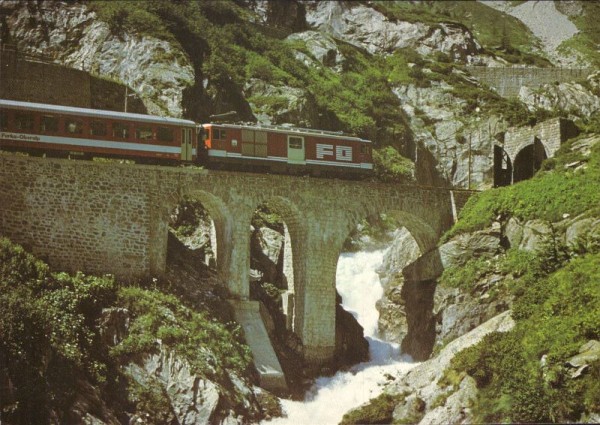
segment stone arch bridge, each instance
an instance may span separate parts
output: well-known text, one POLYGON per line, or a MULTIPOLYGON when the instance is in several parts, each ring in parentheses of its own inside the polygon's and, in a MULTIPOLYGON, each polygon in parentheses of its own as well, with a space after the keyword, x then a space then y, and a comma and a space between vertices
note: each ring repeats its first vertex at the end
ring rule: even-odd
POLYGON ((294 329, 303 342, 306 359, 316 365, 325 363, 332 358, 335 342, 335 281, 337 261, 345 239, 363 218, 383 212, 396 215, 412 234, 423 252, 433 249, 442 233, 452 225, 456 212, 466 201, 471 192, 388 184, 261 174, 212 171, 193 168, 137 165, 35 158, 0 153, 0 233, 23 245, 58 269, 91 273, 111 273, 124 280, 159 276, 166 267, 169 216, 183 199, 200 200, 215 222, 217 241, 217 268, 235 299, 246 300, 249 296, 250 244, 250 222, 256 208, 264 203, 277 210, 287 225, 292 246, 295 301, 294 329))

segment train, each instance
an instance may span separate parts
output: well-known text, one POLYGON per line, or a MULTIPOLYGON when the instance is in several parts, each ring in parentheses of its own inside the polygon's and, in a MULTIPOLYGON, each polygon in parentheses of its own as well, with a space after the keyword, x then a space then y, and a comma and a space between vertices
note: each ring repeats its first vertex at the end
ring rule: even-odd
POLYGON ((52 156, 90 158, 100 156, 124 158, 142 162, 197 164, 210 168, 262 172, 341 177, 365 177, 373 172, 372 145, 371 141, 338 132, 283 126, 253 124, 207 123, 201 124, 190 120, 149 115, 46 104, 0 99, 0 150, 22 150, 37 154, 52 156))

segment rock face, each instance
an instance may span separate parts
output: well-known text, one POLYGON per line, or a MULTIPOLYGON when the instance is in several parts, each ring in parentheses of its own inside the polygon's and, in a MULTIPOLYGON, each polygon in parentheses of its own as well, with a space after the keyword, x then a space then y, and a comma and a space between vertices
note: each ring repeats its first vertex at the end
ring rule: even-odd
POLYGON ((111 33, 108 25, 97 20, 95 14, 82 4, 58 4, 54 1, 47 0, 39 2, 4 2, 3 7, 9 15, 7 21, 11 37, 17 44, 19 51, 30 54, 50 57, 54 62, 124 82, 136 91, 142 98, 149 113, 179 117, 183 114, 181 103, 184 89, 192 85, 194 81, 194 71, 186 55, 168 42, 151 37, 125 33, 119 37, 111 33))
POLYGON ((261 280, 268 283, 276 284, 282 280, 282 264, 279 264, 282 259, 282 253, 284 241, 284 235, 273 229, 266 227, 262 227, 252 231, 251 244, 251 267, 257 272, 254 274, 262 276, 261 280))
POLYGON ((429 184, 450 184, 455 187, 478 189, 491 188, 493 181, 493 147, 496 134, 506 129, 506 123, 498 116, 477 117, 477 111, 472 119, 465 119, 464 108, 466 101, 452 94, 452 86, 444 82, 431 82, 430 87, 418 87, 412 84, 397 87, 392 90, 400 100, 403 108, 410 120, 410 126, 416 141, 427 149, 431 159, 417 151, 417 169, 421 170, 417 180, 429 184), (423 170, 436 169, 439 181, 432 175, 424 175, 423 170))
POLYGON ((403 296, 404 279, 401 272, 404 267, 417 259, 421 252, 416 242, 405 227, 395 232, 394 239, 384 258, 379 271, 380 279, 384 288, 384 297, 376 304, 380 314, 378 326, 381 338, 387 341, 401 343, 408 331, 408 324, 406 320, 406 300, 403 296))
POLYGON ((520 89, 519 96, 520 100, 527 105, 530 110, 536 110, 541 109, 553 111, 560 111, 571 119, 588 117, 600 109, 600 71, 588 76, 586 86, 576 82, 565 82, 557 84, 545 84, 539 88, 533 89, 525 86, 520 89))
POLYGON ((371 53, 391 53, 397 49, 407 47, 415 48, 419 53, 427 55, 437 51, 449 54, 453 58, 458 61, 471 63, 476 60, 476 55, 482 53, 482 48, 467 29, 459 25, 447 23, 431 26, 419 22, 391 21, 381 13, 374 9, 361 4, 355 4, 333 1, 328 2, 306 2, 306 20, 308 25, 341 40, 365 49, 371 53))
POLYGON ((307 66, 316 67, 323 66, 328 67, 338 72, 341 71, 345 58, 339 49, 336 42, 332 36, 328 34, 311 30, 292 34, 286 38, 289 41, 302 41, 310 52, 310 56, 300 51, 296 51, 296 58, 307 66))
MULTIPOLYGON (((229 404, 221 398, 223 392, 218 385, 193 373, 190 365, 185 361, 161 345, 157 353, 145 356, 140 363, 132 363, 125 368, 134 381, 143 387, 150 387, 156 383, 162 387, 175 420, 180 424, 206 424, 221 423, 234 424, 243 422, 233 411, 219 412, 219 402, 229 404)), ((230 375, 232 387, 246 396, 252 395, 252 389, 245 383, 237 377, 230 375)), ((256 408, 252 400, 248 400, 246 408, 256 408)))
POLYGON ((470 376, 463 377, 457 388, 442 384, 440 380, 453 357, 459 352, 481 341, 484 336, 492 332, 507 332, 515 325, 508 311, 491 319, 464 335, 456 339, 440 351, 439 355, 416 366, 406 373, 398 376, 384 388, 384 393, 396 396, 401 400, 395 408, 393 415, 394 423, 413 423, 428 424, 451 423, 468 423, 473 420, 468 406, 474 401, 477 394, 475 382, 470 376))
POLYGON ((256 117, 257 121, 262 124, 277 124, 294 123, 300 126, 310 126, 315 120, 316 108, 309 95, 305 90, 282 85, 273 85, 262 80, 253 78, 248 81, 244 88, 244 93, 247 98, 253 113, 256 117))

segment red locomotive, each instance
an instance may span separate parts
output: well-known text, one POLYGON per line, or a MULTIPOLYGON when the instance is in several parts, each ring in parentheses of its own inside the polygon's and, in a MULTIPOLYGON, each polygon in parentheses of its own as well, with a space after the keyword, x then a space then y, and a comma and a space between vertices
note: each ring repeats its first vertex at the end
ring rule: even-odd
POLYGON ((371 146, 370 141, 333 132, 278 126, 215 124, 197 125, 194 121, 139 114, 126 113, 24 102, 0 99, 0 148, 17 149, 60 156, 112 156, 138 159, 197 163, 217 168, 226 166, 256 171, 283 172, 299 174, 355 176, 369 174, 373 168, 371 146), (199 145, 198 134, 202 134, 204 145, 199 145))
POLYGON ((245 164, 255 169, 262 167, 274 172, 303 173, 322 175, 350 174, 361 174, 370 173, 373 168, 370 141, 333 132, 278 126, 265 126, 222 124, 203 124, 203 131, 209 164, 245 164))

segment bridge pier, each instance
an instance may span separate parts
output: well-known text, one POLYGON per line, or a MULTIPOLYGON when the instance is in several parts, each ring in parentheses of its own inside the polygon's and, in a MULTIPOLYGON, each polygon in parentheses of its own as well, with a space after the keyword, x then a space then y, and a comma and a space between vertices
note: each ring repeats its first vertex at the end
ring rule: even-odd
POLYGON ((295 282, 298 292, 295 297, 296 303, 295 330, 303 342, 305 359, 310 366, 317 367, 323 366, 333 360, 335 350, 336 314, 336 271, 341 237, 334 232, 339 228, 333 222, 325 225, 308 226, 306 238, 306 249, 300 253, 301 257, 300 261, 304 268, 301 281, 295 282))
POLYGON ((217 245, 225 246, 229 248, 220 269, 231 293, 235 299, 245 300, 249 300, 250 258, 250 224, 252 216, 252 210, 240 211, 240 208, 230 208, 234 215, 231 220, 231 225, 227 231, 222 232, 221 241, 217 240, 217 245))

